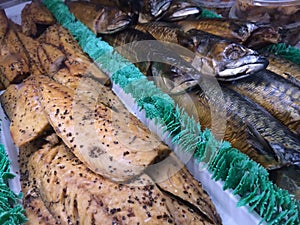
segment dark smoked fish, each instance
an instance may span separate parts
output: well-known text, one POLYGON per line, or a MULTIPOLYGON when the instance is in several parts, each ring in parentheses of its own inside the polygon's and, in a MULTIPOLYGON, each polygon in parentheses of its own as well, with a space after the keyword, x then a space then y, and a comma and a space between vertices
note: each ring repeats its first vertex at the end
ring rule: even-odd
POLYGON ((215 35, 213 35, 203 31, 192 29, 185 33, 189 36, 189 39, 178 39, 180 40, 179 44, 195 52, 196 54, 195 62, 193 65, 203 74, 211 74, 215 75, 217 79, 227 81, 240 79, 251 75, 257 72, 266 68, 268 64, 268 60, 257 52, 253 50, 238 44, 215 35))
POLYGON ((203 18, 198 20, 189 20, 179 21, 178 23, 184 31, 187 31, 193 29, 201 30, 212 34, 220 36, 239 43, 251 48, 257 49, 268 44, 273 43, 278 43, 281 39, 278 29, 275 28, 268 24, 262 24, 232 19, 215 18, 211 18, 207 19, 203 18))
POLYGON ((268 53, 264 52, 263 54, 268 58, 269 64, 267 68, 269 70, 281 76, 290 82, 300 87, 300 66, 286 59, 280 57, 273 54, 268 53))
POLYGON ((259 104, 267 110, 271 114, 279 120, 286 126, 294 133, 300 137, 300 88, 287 81, 278 75, 266 70, 265 70, 258 73, 251 77, 245 79, 238 82, 228 83, 228 87, 249 98, 253 101, 259 104))
MULTIPOLYGON (((169 64, 178 66, 186 70, 195 69, 199 70, 202 75, 214 76, 218 79, 227 81, 236 80, 250 75, 265 68, 269 62, 255 51, 246 48, 240 45, 210 34, 205 32, 193 30, 185 34, 176 26, 171 26, 167 23, 151 23, 153 24, 137 26, 139 30, 133 29, 127 29, 114 35, 107 35, 102 38, 107 41, 114 47, 118 47, 128 43, 136 43, 140 41, 153 40, 156 38, 160 41, 173 42, 173 46, 169 47, 169 45, 163 46, 160 42, 159 46, 149 46, 154 42, 143 42, 143 44, 137 45, 131 47, 132 52, 126 54, 128 57, 142 53, 145 55, 152 55, 153 61, 160 59, 168 60, 169 64), (174 44, 178 48, 174 51, 174 44), (183 65, 178 64, 183 63, 183 65)), ((199 72, 194 71, 195 79, 198 79, 199 72)), ((143 61, 147 60, 144 56, 143 61)))
POLYGON ((122 11, 116 7, 90 3, 83 1, 79 2, 66 2, 71 11, 75 16, 78 19, 83 23, 95 33, 105 34, 109 33, 113 33, 124 29, 130 25, 132 18, 126 13, 122 11))
MULTIPOLYGON (((245 97, 228 88, 223 86, 221 90, 224 100, 219 102, 217 101, 219 93, 217 89, 210 90, 209 96, 205 96, 200 90, 192 91, 185 95, 178 95, 172 96, 180 106, 184 107, 186 111, 200 122, 202 126, 211 128, 211 124, 221 124, 223 119, 227 120, 227 126, 225 130, 225 139, 231 142, 233 146, 239 149, 261 164, 268 169, 272 169, 284 166, 293 165, 300 166, 300 141, 296 136, 263 108, 254 103, 245 97), (212 114, 217 115, 213 118, 221 121, 212 121, 212 114)), ((156 70, 156 76, 166 76, 165 70, 156 70)), ((157 83, 160 87, 166 84, 163 82, 157 83)), ((172 80, 170 76, 167 79, 172 80)), ((167 86, 162 88, 169 88, 167 86)), ((175 79, 179 79, 177 76, 175 79)))

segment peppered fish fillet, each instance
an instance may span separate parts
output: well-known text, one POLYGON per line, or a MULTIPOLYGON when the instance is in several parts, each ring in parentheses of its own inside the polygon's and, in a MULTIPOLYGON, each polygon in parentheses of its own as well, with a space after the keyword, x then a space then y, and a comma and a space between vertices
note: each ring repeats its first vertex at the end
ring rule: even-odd
POLYGON ((174 153, 171 153, 164 163, 161 163, 153 168, 146 169, 146 173, 154 180, 156 184, 162 191, 167 193, 174 197, 178 198, 184 202, 188 202, 191 208, 199 213, 209 221, 214 224, 221 224, 221 219, 217 212, 208 195, 203 189, 200 183, 195 180, 186 168, 184 164, 178 160, 174 153))
POLYGON ((2 8, 0 11, 0 42, 2 41, 8 29, 8 19, 4 10, 2 8))
POLYGON ((24 145, 19 148, 20 175, 21 186, 23 194, 23 205, 25 210, 25 214, 28 219, 25 225, 34 225, 38 224, 43 225, 49 225, 60 224, 60 222, 54 218, 54 217, 48 209, 43 201, 41 197, 38 189, 35 184, 36 184, 36 179, 33 177, 29 177, 29 160, 31 156, 34 152, 38 151, 41 146, 46 143, 40 139, 35 141, 28 143, 24 145))
POLYGON ((40 61, 46 74, 49 76, 53 76, 59 69, 66 58, 65 54, 57 47, 49 44, 43 43, 41 43, 38 48, 37 52, 39 61, 40 61))
MULTIPOLYGON (((84 53, 68 30, 58 25, 54 25, 49 27, 39 39, 39 42, 48 44, 52 46, 55 46, 63 51, 67 59, 63 62, 68 69, 71 74, 75 76, 80 76, 85 74, 89 74, 102 83, 108 83, 109 81, 108 76, 103 73, 99 72, 98 68, 88 56, 84 53)), ((56 72, 60 73, 59 71, 56 72)))
POLYGON ((10 83, 16 83, 21 82, 24 78, 28 76, 30 71, 30 67, 26 52, 15 31, 9 28, 3 40, 0 44, 1 48, 0 49, 0 80, 6 88, 10 83))
POLYGON ((17 89, 13 89, 18 93, 12 95, 18 96, 17 101, 11 118, 10 132, 15 145, 19 147, 39 137, 50 129, 50 125, 46 116, 40 104, 38 96, 38 91, 36 88, 36 83, 34 76, 32 76, 17 86, 16 85, 17 89))
POLYGON ((164 224, 210 224, 195 213, 189 212, 187 207, 181 205, 175 200, 173 201, 162 193, 154 184, 149 184, 150 178, 145 175, 139 178, 138 183, 130 184, 120 184, 112 182, 96 174, 89 170, 63 145, 59 145, 53 148, 45 147, 34 154, 29 161, 30 166, 29 175, 35 177, 37 186, 46 205, 55 216, 55 218, 59 218, 61 224, 164 224))
POLYGON ((162 157, 169 153, 169 149, 152 134, 144 125, 125 109, 118 98, 113 94, 110 89, 90 79, 82 79, 80 85, 76 91, 70 89, 41 76, 39 80, 39 89, 41 103, 48 117, 49 121, 57 133, 80 160, 87 164, 90 169, 97 173, 116 181, 122 181, 130 179, 142 173, 147 166, 155 161, 158 157, 162 157))
POLYGON ((0 95, 0 99, 1 105, 9 119, 11 120, 14 114, 16 105, 17 103, 17 99, 19 98, 18 85, 12 84, 6 88, 5 92, 0 95))

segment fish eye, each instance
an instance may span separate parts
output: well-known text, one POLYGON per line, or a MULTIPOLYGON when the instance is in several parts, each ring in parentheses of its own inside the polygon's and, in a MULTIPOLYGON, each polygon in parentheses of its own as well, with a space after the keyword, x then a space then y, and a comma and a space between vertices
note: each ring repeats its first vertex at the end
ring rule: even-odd
POLYGON ((233 45, 229 45, 224 51, 224 54, 226 58, 231 60, 235 60, 245 55, 246 52, 245 51, 243 47, 235 44, 231 44, 233 45))
POLYGON ((247 26, 241 26, 238 30, 238 35, 242 37, 243 37, 248 35, 248 31, 249 31, 247 26))

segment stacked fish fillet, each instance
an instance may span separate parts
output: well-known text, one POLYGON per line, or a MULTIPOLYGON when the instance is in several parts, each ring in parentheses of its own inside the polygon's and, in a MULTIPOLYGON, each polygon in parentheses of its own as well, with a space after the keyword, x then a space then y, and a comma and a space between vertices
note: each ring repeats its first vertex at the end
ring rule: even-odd
POLYGON ((1 81, 6 91, 1 96, 1 103, 11 122, 10 130, 14 142, 20 151, 21 182, 24 195, 24 205, 29 224, 221 224, 221 220, 209 197, 200 185, 162 142, 131 114, 125 108, 117 97, 112 93, 107 76, 97 68, 79 47, 77 43, 65 29, 58 25, 47 9, 36 2, 26 6, 22 13, 22 28, 6 19, 5 13, 1 11, 0 29, 3 34, 1 41, 1 81), (163 164, 166 159, 169 164, 163 164))

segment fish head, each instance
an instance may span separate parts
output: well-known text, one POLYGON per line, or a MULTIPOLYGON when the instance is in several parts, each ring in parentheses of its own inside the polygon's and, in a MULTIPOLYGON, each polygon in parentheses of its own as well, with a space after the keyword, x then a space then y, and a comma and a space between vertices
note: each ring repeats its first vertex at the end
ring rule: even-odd
POLYGON ((232 35, 238 40, 242 43, 246 41, 251 35, 253 31, 255 31, 258 27, 255 23, 239 21, 240 20, 231 20, 227 23, 229 23, 229 27, 232 32, 232 35))
POLYGON ((244 42, 244 46, 245 45, 250 48, 254 49, 258 49, 265 46, 265 45, 275 43, 279 43, 281 40, 281 36, 279 32, 278 28, 273 27, 269 25, 264 25, 260 26, 252 32, 251 36, 244 42))
POLYGON ((189 38, 184 41, 183 45, 195 52, 195 57, 193 60, 192 65, 203 74, 215 76, 218 80, 225 81, 229 81, 241 79, 266 68, 268 64, 268 60, 263 56, 259 55, 257 51, 244 47, 244 46, 230 41, 214 35, 212 35, 202 31, 192 29, 186 33, 189 38))
POLYGON ((188 71, 183 70, 173 65, 166 64, 157 62, 153 62, 151 65, 151 73, 155 84, 165 92, 171 95, 176 95, 180 94, 185 93, 199 86, 199 82, 197 78, 196 78, 193 73, 193 76, 190 75, 188 71))
POLYGON ((196 4, 191 2, 180 0, 173 0, 169 8, 166 13, 163 17, 164 20, 169 21, 175 21, 184 19, 192 15, 199 15, 202 11, 202 9, 196 4))
POLYGON ((100 11, 99 9, 98 17, 95 23, 95 29, 96 29, 98 33, 105 34, 110 34, 122 30, 126 28, 130 25, 132 21, 132 17, 128 14, 122 11, 116 7, 110 7, 106 6, 108 7, 103 7, 100 11))
POLYGON ((145 4, 145 6, 148 6, 151 14, 154 18, 158 18, 162 16, 169 8, 171 4, 172 0, 144 0, 145 4))

